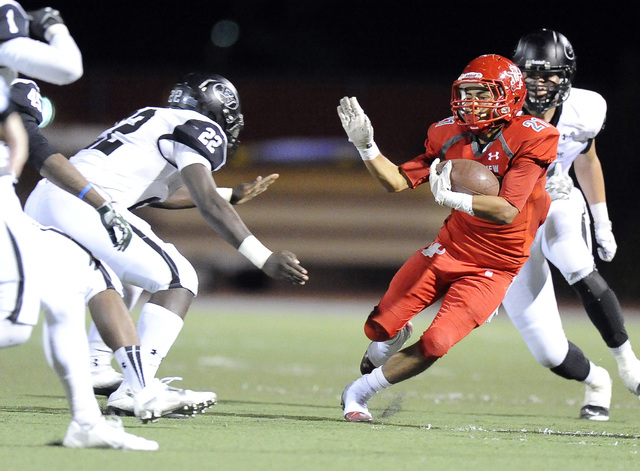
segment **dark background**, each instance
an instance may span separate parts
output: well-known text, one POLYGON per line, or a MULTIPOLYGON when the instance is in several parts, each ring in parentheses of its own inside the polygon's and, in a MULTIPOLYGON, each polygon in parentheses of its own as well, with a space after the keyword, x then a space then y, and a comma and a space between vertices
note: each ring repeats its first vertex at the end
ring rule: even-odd
POLYGON ((49 3, 21 2, 27 10, 49 5, 59 9, 84 55, 85 75, 79 82, 62 88, 42 84, 43 92, 59 100, 58 119, 62 122, 111 123, 141 106, 161 104, 173 79, 192 70, 210 70, 229 77, 241 92, 247 125, 242 137, 245 142, 272 137, 303 136, 345 137, 334 111, 340 96, 356 94, 375 125, 377 142, 400 162, 420 152, 427 125, 447 115, 450 85, 470 59, 487 52, 510 56, 520 34, 545 26, 563 32, 573 44, 579 62, 574 86, 596 90, 604 96, 609 106, 606 127, 596 141, 606 178, 609 208, 620 250, 611 264, 597 264, 622 299, 634 300, 639 286, 636 266, 640 263, 636 239, 640 212, 635 190, 640 175, 636 145, 640 67, 637 6, 601 2, 589 9, 586 2, 385 2, 332 0, 125 2, 53 1, 49 3), (234 21, 241 27, 237 43, 224 49, 211 44, 212 25, 226 18, 234 21))

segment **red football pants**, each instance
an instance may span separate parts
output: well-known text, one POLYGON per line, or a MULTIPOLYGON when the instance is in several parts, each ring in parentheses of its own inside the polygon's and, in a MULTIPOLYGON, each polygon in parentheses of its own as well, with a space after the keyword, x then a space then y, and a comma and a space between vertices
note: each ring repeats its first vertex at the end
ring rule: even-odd
POLYGON ((443 297, 442 305, 430 326, 422 335, 419 342, 424 357, 442 357, 454 345, 465 337, 474 329, 486 321, 499 307, 515 275, 510 272, 484 268, 465 262, 458 261, 438 243, 434 242, 430 247, 416 251, 394 276, 385 295, 370 315, 365 325, 365 333, 372 341, 382 341, 394 337, 413 317, 443 297))

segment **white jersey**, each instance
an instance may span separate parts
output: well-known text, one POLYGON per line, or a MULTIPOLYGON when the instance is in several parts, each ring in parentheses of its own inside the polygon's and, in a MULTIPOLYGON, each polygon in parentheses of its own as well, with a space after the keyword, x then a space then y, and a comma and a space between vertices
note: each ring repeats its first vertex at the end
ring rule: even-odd
MULTIPOLYGON (((537 361, 545 367, 552 368, 561 364, 568 352, 568 342, 563 330, 553 285, 550 261, 560 272, 571 286, 591 273, 595 268, 589 228, 590 220, 585 199, 580 190, 574 186, 567 199, 553 200, 546 221, 538 230, 531 248, 530 257, 514 280, 503 302, 503 306, 537 361)), ((603 97, 596 92, 572 88, 569 97, 550 122, 560 131, 560 136, 556 161, 562 164, 563 173, 567 174, 576 158, 587 150, 604 125, 606 110, 606 103, 603 97)))
POLYGON ((134 208, 156 201, 164 201, 183 185, 180 170, 189 165, 199 162, 213 172, 222 167, 226 161, 227 138, 220 126, 205 116, 195 111, 169 108, 147 107, 140 110, 101 134, 98 140, 72 157, 70 161, 90 182, 101 189, 110 199, 125 208, 134 208))
MULTIPOLYGON (((41 80, 58 85, 69 84, 79 79, 83 73, 82 55, 77 45, 65 26, 59 25, 48 44, 29 37, 29 27, 27 14, 17 2, 0 0, 0 68, 4 68, 8 71, 19 73, 35 79, 41 80)), ((6 78, 10 74, 4 74, 6 78)))
POLYGON ((576 158, 587 150, 591 142, 604 126, 607 107, 606 102, 602 96, 596 92, 572 87, 569 97, 562 105, 560 109, 559 119, 555 123, 556 115, 551 122, 560 132, 557 156, 555 162, 562 165, 563 173, 567 174, 576 158))

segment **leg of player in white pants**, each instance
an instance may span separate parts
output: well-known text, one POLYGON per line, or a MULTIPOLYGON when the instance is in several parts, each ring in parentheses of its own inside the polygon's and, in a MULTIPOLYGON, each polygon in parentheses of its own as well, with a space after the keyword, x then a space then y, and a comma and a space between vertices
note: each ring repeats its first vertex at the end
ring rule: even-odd
POLYGON ((617 361, 619 374, 626 388, 635 394, 640 396, 640 362, 634 354, 624 323, 622 310, 616 295, 596 269, 591 244, 590 221, 584 197, 578 189, 574 187, 568 199, 553 200, 545 226, 544 236, 541 242, 541 247, 545 256, 562 274, 579 296, 589 317, 617 361))
MULTIPOLYGON (((41 223, 59 228, 70 235, 113 269, 123 283, 133 284, 152 293, 148 302, 142 307, 137 326, 145 374, 155 376, 161 362, 168 353, 183 326, 183 320, 198 288, 197 276, 194 268, 177 250, 172 244, 165 243, 154 233, 148 223, 125 209, 118 208, 133 228, 134 233, 128 248, 123 252, 117 250, 113 245, 96 211, 78 199, 47 181, 42 181, 28 198, 25 210, 41 223)), ((207 407, 216 401, 215 393, 201 393, 185 390, 194 397, 193 403, 207 407)), ((124 382, 118 395, 122 401, 128 400, 127 386, 124 382)), ((119 405, 118 411, 125 406, 119 405)))
POLYGON ((157 443, 126 433, 120 423, 106 423, 93 394, 90 376, 85 357, 88 353, 84 323, 85 315, 85 295, 91 295, 86 287, 91 285, 90 257, 64 236, 41 230, 35 223, 22 212, 18 200, 10 194, 2 194, 3 209, 0 220, 0 276, 0 303, 2 314, 0 325, 0 347, 14 346, 27 340, 38 317, 41 300, 44 309, 53 366, 63 386, 69 403, 72 419, 63 443, 67 447, 95 447, 137 450, 157 450, 157 443), (68 251, 70 243, 75 251, 68 251))
POLYGON ((608 420, 611 396, 611 381, 607 371, 595 365, 586 358, 581 350, 567 339, 563 329, 553 287, 550 268, 541 250, 541 242, 544 225, 539 230, 531 249, 531 255, 511 285, 503 302, 504 308, 530 350, 539 363, 561 377, 578 381, 586 384, 586 393, 580 417, 593 420, 608 420))

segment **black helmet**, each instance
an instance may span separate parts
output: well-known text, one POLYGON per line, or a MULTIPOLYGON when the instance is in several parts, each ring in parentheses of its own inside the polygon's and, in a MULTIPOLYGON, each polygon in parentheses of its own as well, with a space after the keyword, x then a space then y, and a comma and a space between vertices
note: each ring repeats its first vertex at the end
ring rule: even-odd
POLYGON ((183 77, 173 86, 168 99, 168 107, 193 110, 208 117, 220 125, 227 136, 228 144, 228 157, 233 154, 240 142, 237 138, 244 124, 238 93, 232 83, 222 76, 215 74, 202 74, 192 73, 183 77))
POLYGON ((572 45, 565 36, 558 32, 546 29, 539 29, 520 38, 513 55, 513 61, 525 75, 525 81, 528 91, 526 106, 530 111, 541 113, 562 103, 568 98, 571 87, 571 83, 576 71, 576 59, 572 45), (544 86, 540 86, 539 81, 532 78, 541 78, 545 80, 552 75, 557 75, 560 79, 560 84, 551 84, 547 82, 544 86))

